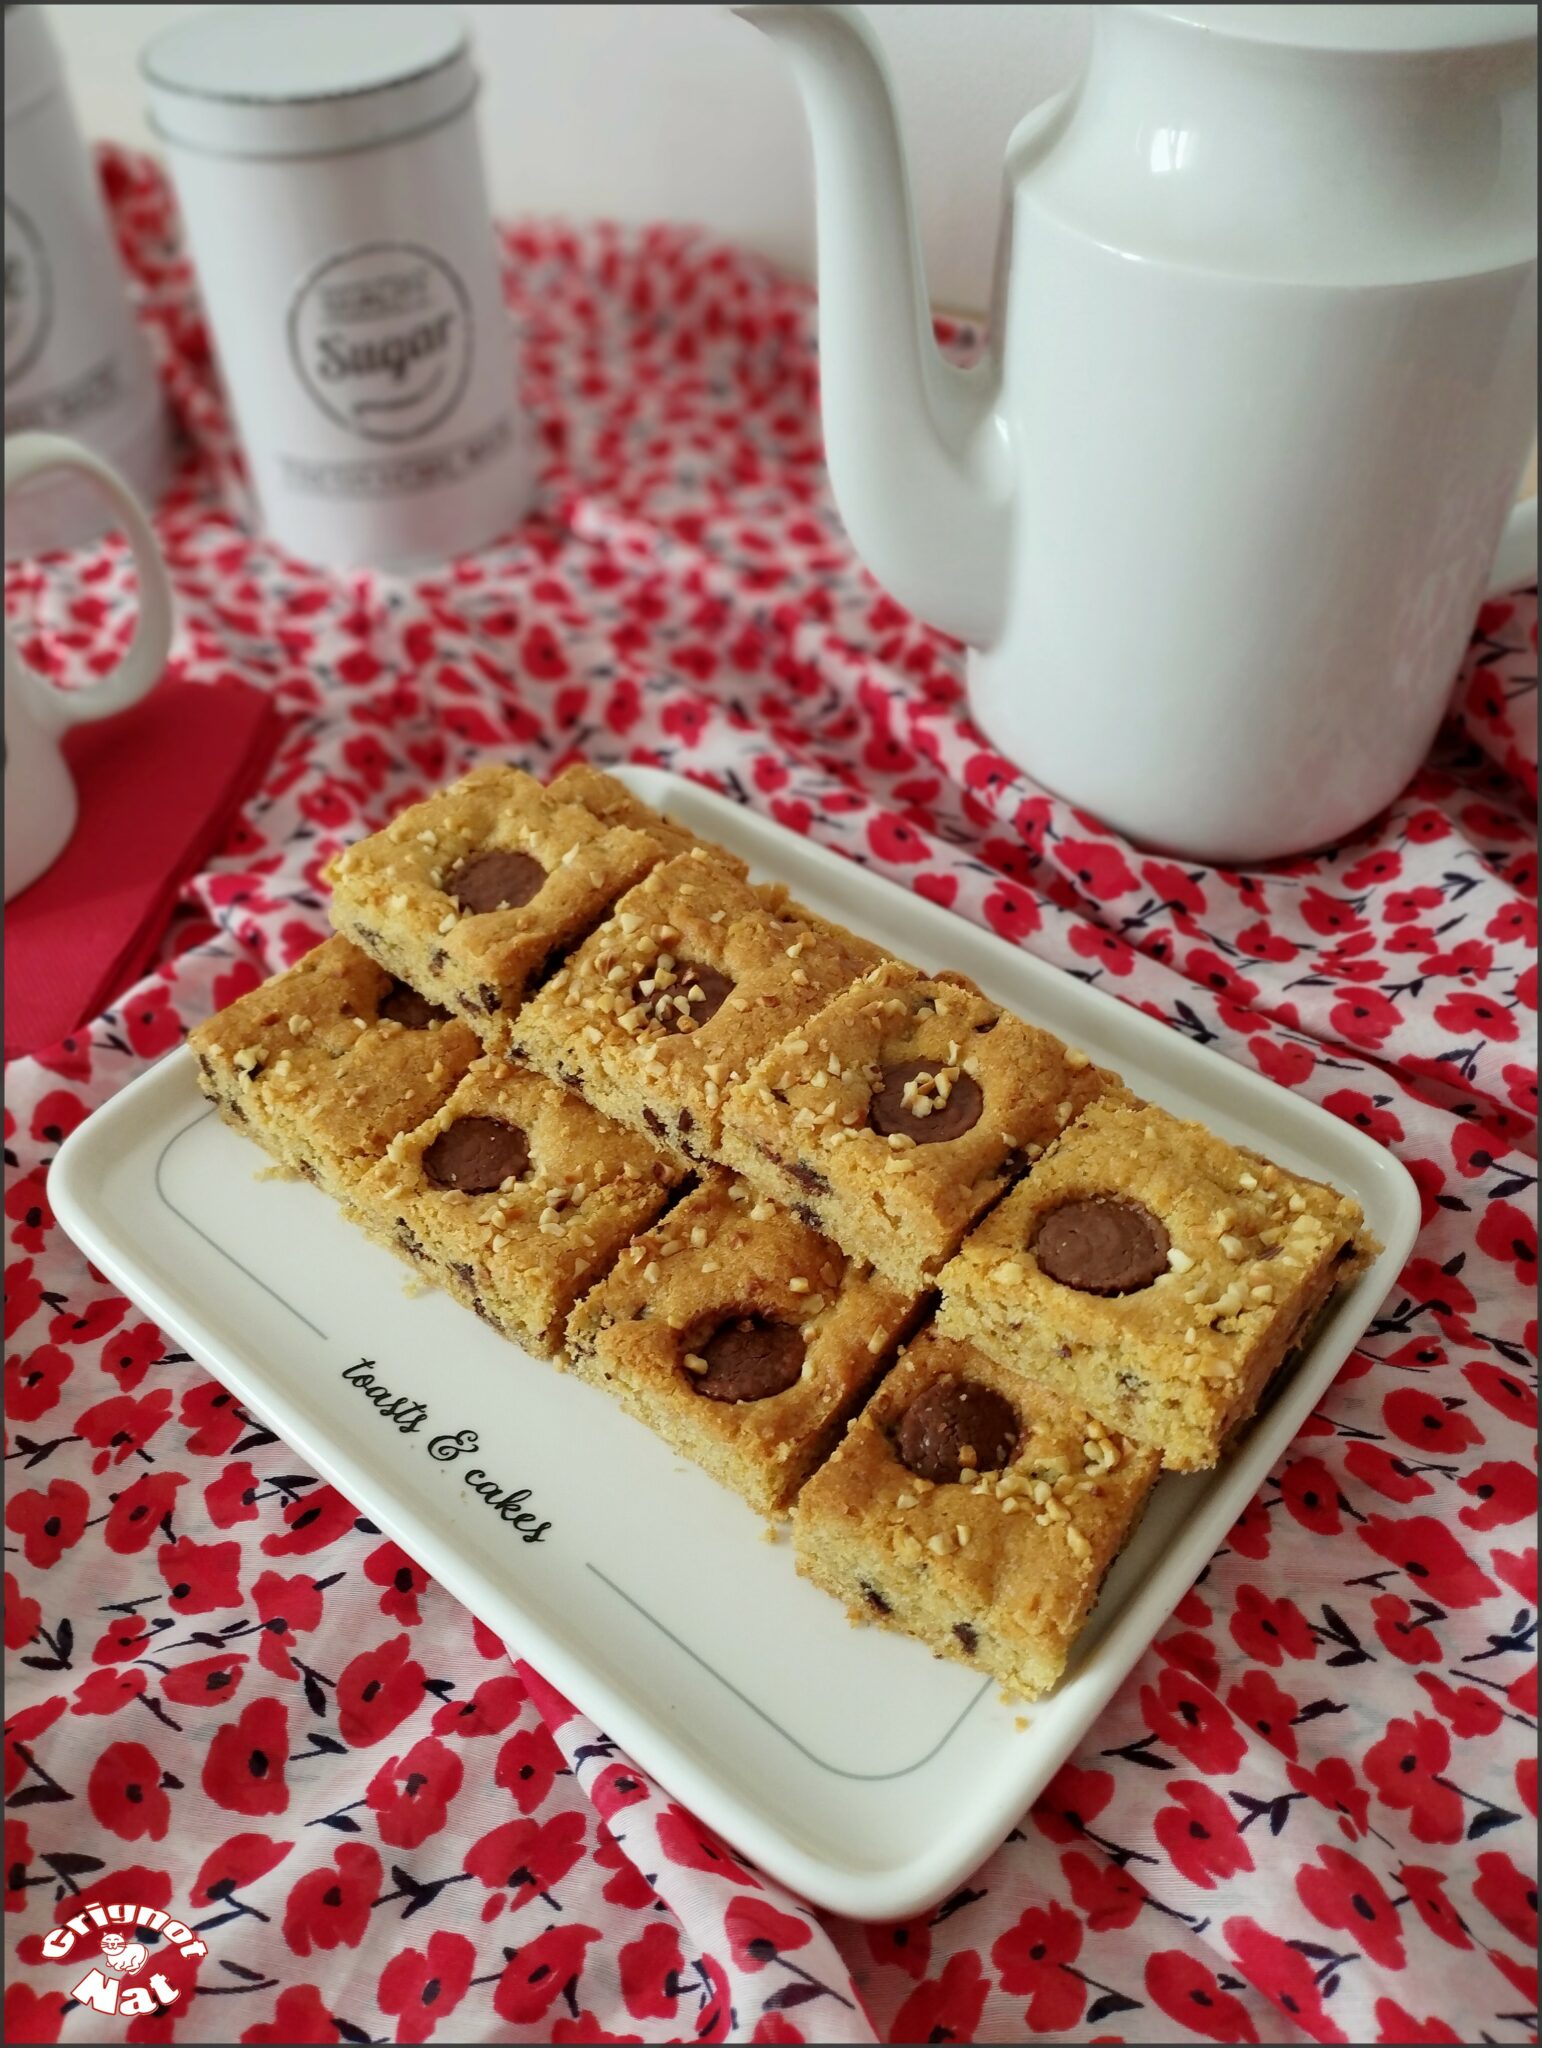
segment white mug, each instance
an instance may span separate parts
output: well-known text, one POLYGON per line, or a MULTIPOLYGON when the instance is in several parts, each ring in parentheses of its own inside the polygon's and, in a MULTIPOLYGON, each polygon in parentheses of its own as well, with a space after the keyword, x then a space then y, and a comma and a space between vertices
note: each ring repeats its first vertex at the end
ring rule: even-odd
POLYGON ((79 812, 75 787, 59 743, 68 727, 123 711, 147 694, 162 672, 171 641, 173 621, 172 593, 155 539, 139 503, 114 469, 82 447, 58 436, 38 433, 8 437, 5 443, 5 487, 8 520, 11 492, 43 473, 72 473, 106 496, 129 540, 139 577, 139 615, 133 639, 121 663, 91 685, 66 692, 54 687, 21 659, 6 632, 4 653, 5 719, 5 898, 7 902, 52 865, 69 841, 79 812))

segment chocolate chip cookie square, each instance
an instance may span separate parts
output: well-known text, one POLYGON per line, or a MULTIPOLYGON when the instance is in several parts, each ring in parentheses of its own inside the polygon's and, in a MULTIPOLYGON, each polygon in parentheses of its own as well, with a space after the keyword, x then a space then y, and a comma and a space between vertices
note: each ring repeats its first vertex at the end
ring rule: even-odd
POLYGON ((581 1091, 596 1107, 699 1160, 715 1154, 722 1101, 770 1046, 883 958, 877 948, 791 902, 781 888, 757 887, 696 851, 660 866, 620 901, 614 912, 521 1014, 513 1031, 517 1048, 536 1068, 581 1091))
POLYGON ((511 1019, 529 991, 606 916, 617 899, 674 850, 678 833, 611 822, 506 764, 492 763, 399 815, 384 830, 342 852, 329 866, 333 925, 386 968, 473 1025, 491 1050, 506 1050, 511 1019))
POLYGON ((1079 1402, 929 1328, 907 1347, 834 1454, 801 1492, 792 1517, 798 1571, 844 1603, 852 1617, 913 1636, 940 1655, 982 1669, 1013 1695, 1038 1698, 1058 1681, 1110 1567, 1139 1520, 1160 1467, 1159 1454, 1110 1431, 1079 1402))
POLYGON ((783 1516, 799 1488, 837 1440, 916 1316, 919 1304, 736 1178, 716 1172, 621 1256, 611 1276, 580 1303, 567 1325, 571 1369, 610 1392, 663 1440, 768 1516, 783 1516))
POLYGON ((343 1199, 398 1134, 419 1124, 445 1102, 482 1049, 470 1028, 430 1003, 344 939, 336 936, 192 1030, 188 1042, 198 1058, 200 1086, 229 1125, 253 1138, 280 1162, 343 1199))
POLYGON ((349 1215, 373 1237, 509 1337, 546 1356, 559 1350, 565 1318, 581 1295, 604 1277, 625 1245, 662 1214, 682 1176, 682 1168, 647 1140, 608 1121, 568 1091, 500 1057, 483 1055, 435 1115, 397 1139, 354 1195, 349 1215))
POLYGON ((1186 1471, 1213 1465, 1336 1287, 1370 1252, 1359 1205, 1333 1188, 1305 1179, 1149 1105, 1111 1100, 1094 1104, 1047 1153, 1031 1174, 969 1237, 941 1273, 940 1329, 1085 1401, 1115 1429, 1161 1449, 1166 1465, 1186 1471))
POLYGON ((730 1093, 722 1114, 720 1157, 771 1196, 791 1203, 852 1254, 868 1259, 897 1285, 928 1288, 969 1227, 1088 1105, 1122 1085, 1082 1053, 998 1006, 961 978, 928 978, 912 967, 889 960, 797 1027, 730 1093))
POLYGON ((639 830, 655 838, 670 856, 688 853, 700 846, 718 862, 741 874, 746 873, 744 862, 715 842, 705 839, 637 798, 619 779, 587 763, 577 761, 561 771, 547 786, 547 794, 555 801, 578 804, 605 825, 639 830))

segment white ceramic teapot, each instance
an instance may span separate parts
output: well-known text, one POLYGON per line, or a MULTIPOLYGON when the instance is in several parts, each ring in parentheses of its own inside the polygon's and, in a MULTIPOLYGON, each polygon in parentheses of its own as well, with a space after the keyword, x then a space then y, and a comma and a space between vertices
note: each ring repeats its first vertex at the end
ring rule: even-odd
POLYGON ((833 486, 856 548, 902 603, 969 644, 972 710, 989 738, 1037 779, 1145 843, 1212 860, 1251 861, 1322 845, 1363 823, 1402 788, 1433 739, 1482 593, 1535 577, 1535 501, 1512 510, 1535 419, 1536 7, 1528 5, 1115 5, 1097 9, 1091 60, 1076 87, 1028 115, 1010 139, 988 361, 963 372, 935 349, 891 90, 873 33, 854 7, 774 4, 735 8, 785 47, 801 87, 816 150, 823 414, 833 486))

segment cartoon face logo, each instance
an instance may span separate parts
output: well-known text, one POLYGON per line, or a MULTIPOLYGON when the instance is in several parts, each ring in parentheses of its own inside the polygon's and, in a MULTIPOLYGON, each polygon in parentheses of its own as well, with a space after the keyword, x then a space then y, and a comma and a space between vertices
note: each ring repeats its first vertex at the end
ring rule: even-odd
POLYGON ((147 1954, 146 1948, 138 1942, 126 1942, 122 1933, 108 1932, 102 1936, 101 1953, 106 1966, 120 1976, 129 1976, 138 1972, 146 1960, 147 1954))

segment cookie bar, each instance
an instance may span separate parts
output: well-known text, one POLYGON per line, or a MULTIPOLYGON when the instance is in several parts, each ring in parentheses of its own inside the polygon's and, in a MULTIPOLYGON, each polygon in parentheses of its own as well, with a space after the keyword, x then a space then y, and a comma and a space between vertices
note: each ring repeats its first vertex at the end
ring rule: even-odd
POLYGON ((1088 1403, 1111 1426, 1162 1450, 1166 1465, 1186 1470, 1212 1466, 1339 1281, 1363 1256, 1360 1207, 1331 1188, 1302 1178, 1148 1105, 1111 1101, 1094 1104, 971 1235, 941 1274, 940 1328, 1088 1403))
POLYGON ((622 1254, 611 1276, 580 1303, 567 1325, 571 1369, 609 1391, 665 1441, 768 1516, 782 1514, 863 1399, 917 1313, 917 1302, 850 1260, 828 1241, 732 1176, 714 1173, 650 1232, 622 1254))
MULTIPOLYGON (((389 970, 474 1025, 489 1049, 506 1049, 511 1019, 528 992, 605 917, 618 898, 680 845, 682 835, 615 785, 628 816, 641 811, 650 827, 612 822, 505 764, 481 766, 446 790, 398 815, 385 829, 339 854, 329 866, 333 925, 389 970)), ((567 785, 581 794, 598 778, 588 770, 567 785)))
POLYGON ((582 1091, 595 1107, 699 1159, 710 1156, 718 1145, 720 1105, 728 1090, 778 1039, 883 958, 878 949, 790 902, 781 889, 758 887, 697 853, 664 863, 618 903, 615 912, 552 978, 516 1021, 516 1048, 541 1071, 582 1091))
POLYGON ((581 1294, 604 1276, 623 1247, 664 1211, 683 1170, 646 1140, 609 1122, 564 1089, 495 1055, 478 1059, 437 1113, 390 1145, 387 1155, 352 1193, 350 1219, 505 1334, 544 1355, 559 1349, 565 1317, 581 1294))
POLYGON ((227 1123, 257 1140, 279 1161, 343 1199, 398 1133, 414 1127, 440 1108, 481 1050, 472 1030, 419 995, 341 937, 333 938, 197 1027, 188 1037, 199 1063, 199 1083, 227 1123))
POLYGON ((999 1007, 962 979, 928 979, 915 969, 890 960, 793 1030, 729 1096, 722 1114, 720 1157, 768 1194, 793 1204, 852 1255, 866 1258, 897 1285, 926 1288, 972 1224, 1087 1105, 1121 1084, 1082 1054, 999 1007))
POLYGON ((800 1493, 793 1516, 797 1570, 844 1603, 852 1616, 915 1636, 937 1653, 986 1671, 1012 1693, 1034 1698, 1056 1684, 1108 1569, 1138 1522, 1160 1466, 1158 1453, 1111 1433, 1079 1403, 929 1328, 907 1348, 833 1456, 800 1493))
POLYGON ((718 861, 743 875, 746 865, 716 842, 703 839, 642 801, 616 778, 584 762, 575 762, 560 772, 546 787, 550 798, 579 805, 603 824, 643 831, 656 839, 669 855, 688 853, 699 844, 718 861))

